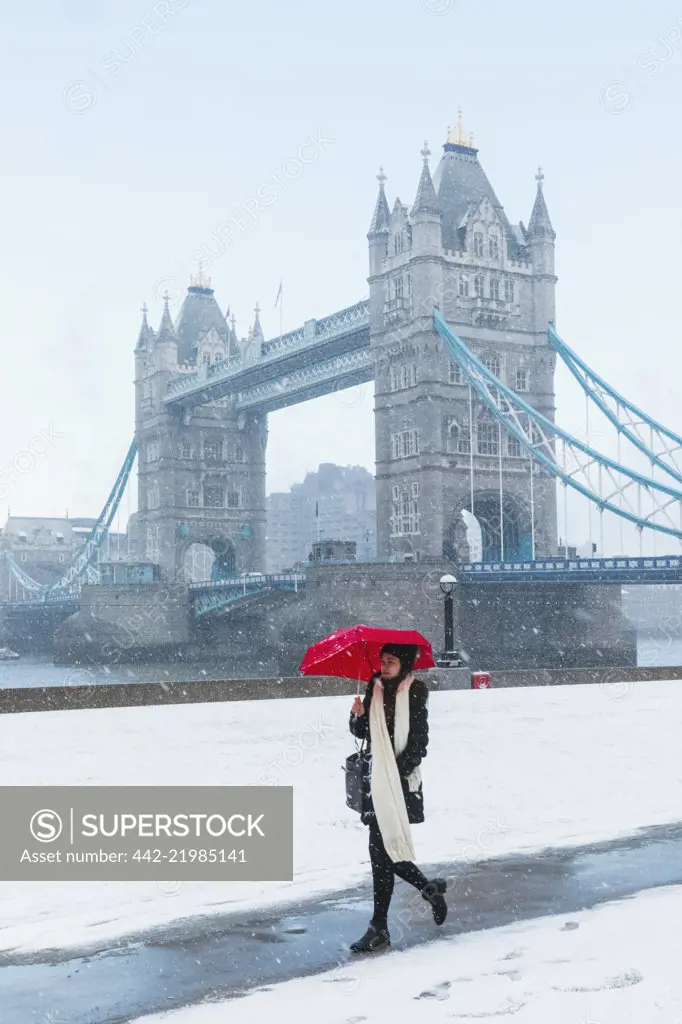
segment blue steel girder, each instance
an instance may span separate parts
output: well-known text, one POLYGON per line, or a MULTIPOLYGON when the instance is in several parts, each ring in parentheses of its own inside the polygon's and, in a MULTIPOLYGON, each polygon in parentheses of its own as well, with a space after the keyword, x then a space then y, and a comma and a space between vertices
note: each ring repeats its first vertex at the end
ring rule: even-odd
POLYGON ((255 386, 237 394, 236 406, 238 410, 256 409, 260 412, 270 412, 370 381, 374 378, 374 366, 368 346, 322 361, 317 361, 294 372, 255 386))
POLYGON ((461 367, 471 387, 475 390, 498 423, 500 447, 504 430, 517 439, 525 454, 557 479, 586 497, 602 511, 609 511, 635 524, 640 530, 650 529, 682 540, 682 491, 646 477, 597 452, 559 427, 494 376, 454 332, 436 308, 434 312, 434 327, 449 348, 451 355, 461 367), (555 449, 556 440, 562 442, 563 466, 558 464, 555 449), (643 514, 643 495, 653 504, 651 512, 643 514), (598 472, 598 491, 592 484, 593 468, 598 472))
POLYGON ((137 442, 135 438, 130 445, 122 466, 98 519, 86 539, 62 577, 53 585, 43 585, 34 580, 18 566, 9 552, 5 556, 9 570, 12 576, 25 591, 40 595, 39 600, 46 601, 59 598, 63 595, 65 600, 70 592, 77 590, 84 579, 91 583, 99 582, 99 574, 94 565, 100 548, 108 533, 127 485, 137 452, 137 442))
MULTIPOLYGON (((205 404, 230 396, 237 396, 269 383, 277 388, 279 382, 315 364, 329 363, 338 358, 362 352, 369 358, 369 303, 364 300, 318 321, 309 321, 301 328, 261 344, 260 350, 204 367, 195 372, 180 374, 170 380, 163 404, 169 406, 189 406, 205 404)), ((284 406, 270 398, 267 411, 284 406)), ((333 391, 336 383, 331 378, 326 391, 333 391)), ((251 402, 248 408, 254 408, 256 403, 251 402)), ((308 396, 304 394, 297 402, 308 396)))
POLYGON ((623 584, 682 583, 682 556, 592 558, 559 558, 493 563, 464 563, 456 568, 458 583, 475 584, 508 583, 600 583, 623 584))
POLYGON ((656 466, 674 478, 678 483, 682 483, 682 470, 674 456, 682 453, 682 437, 659 423, 621 395, 583 361, 559 336, 551 326, 548 331, 548 340, 592 402, 596 405, 615 427, 619 434, 623 436, 651 461, 652 467, 656 466))
POLYGON ((259 580, 237 578, 201 583, 190 584, 190 601, 194 616, 198 618, 210 613, 219 611, 227 607, 253 602, 275 592, 300 592, 305 588, 306 578, 300 574, 281 574, 277 575, 265 575, 259 580))

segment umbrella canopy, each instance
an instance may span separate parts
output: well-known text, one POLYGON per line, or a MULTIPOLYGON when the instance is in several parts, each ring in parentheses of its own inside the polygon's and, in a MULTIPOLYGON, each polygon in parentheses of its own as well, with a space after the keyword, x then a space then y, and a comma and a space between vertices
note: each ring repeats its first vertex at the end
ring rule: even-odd
POLYGON ((367 681, 380 670, 380 650, 387 643, 411 645, 419 647, 414 669, 423 669, 435 667, 430 643, 418 631, 377 628, 357 625, 349 628, 337 631, 314 644, 307 650, 300 667, 301 672, 308 675, 331 676, 367 681))

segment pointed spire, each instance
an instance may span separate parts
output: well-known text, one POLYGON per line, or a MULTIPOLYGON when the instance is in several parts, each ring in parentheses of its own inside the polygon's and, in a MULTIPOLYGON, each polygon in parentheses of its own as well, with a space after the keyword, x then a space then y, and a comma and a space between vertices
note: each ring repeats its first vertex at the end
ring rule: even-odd
POLYGON ((540 166, 535 179, 537 183, 537 191, 528 229, 528 237, 537 239, 544 238, 550 238, 553 242, 556 236, 552 226, 543 192, 544 174, 540 166))
POLYGON ((169 301, 170 297, 167 291, 163 295, 164 301, 164 309, 157 337, 159 342, 168 341, 172 341, 177 342, 177 337, 170 313, 169 308, 169 301))
POLYGON ((150 340, 154 338, 154 333, 149 325, 147 317, 148 309, 146 302, 144 302, 142 309, 143 317, 138 338, 137 348, 141 349, 145 348, 150 340))
POLYGON ((261 310, 258 302, 254 310, 255 314, 255 319, 251 335, 254 341, 259 343, 265 341, 259 315, 261 310))
POLYGON ((414 204, 411 213, 413 216, 418 213, 430 213, 439 215, 440 209, 437 195, 435 190, 430 172, 428 160, 431 154, 426 141, 424 147, 421 153, 423 160, 423 164, 421 176, 414 204))
POLYGON ((385 235, 389 233, 390 213, 385 193, 385 185, 386 177, 382 166, 376 179, 379 181, 379 192, 376 203, 374 213, 368 235, 370 239, 381 235, 385 235))

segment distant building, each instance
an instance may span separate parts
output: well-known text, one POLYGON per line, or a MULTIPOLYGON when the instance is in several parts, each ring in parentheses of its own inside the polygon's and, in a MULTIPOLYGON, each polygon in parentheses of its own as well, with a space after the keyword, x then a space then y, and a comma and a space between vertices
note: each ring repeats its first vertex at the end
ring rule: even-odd
MULTIPOLYGON (((58 581, 64 573, 93 529, 98 520, 86 518, 22 517, 10 516, 0 532, 0 600, 7 600, 14 597, 8 571, 4 559, 5 553, 11 553, 19 568, 39 584, 50 585, 58 581)), ((98 556, 103 561, 128 561, 131 555, 127 534, 110 532, 103 542, 98 556)))
POLYGON ((322 463, 316 472, 308 473, 302 483, 296 484, 287 492, 277 492, 269 495, 267 504, 266 572, 279 572, 307 559, 315 542, 319 540, 352 541, 356 542, 357 560, 362 562, 376 558, 376 497, 374 476, 362 467, 342 467, 329 463, 322 463))
POLYGON ((357 543, 354 541, 344 541, 324 540, 319 542, 315 542, 312 547, 312 562, 316 564, 324 562, 345 562, 356 561, 357 555, 357 543))

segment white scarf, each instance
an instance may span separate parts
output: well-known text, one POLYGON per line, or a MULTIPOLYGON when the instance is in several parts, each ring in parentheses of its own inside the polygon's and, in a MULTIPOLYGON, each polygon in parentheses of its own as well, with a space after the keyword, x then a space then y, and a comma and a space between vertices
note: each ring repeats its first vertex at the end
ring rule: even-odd
MULTIPOLYGON (((376 679, 370 705, 369 718, 371 745, 371 796, 377 820, 387 853, 393 862, 412 861, 416 859, 406 805, 396 760, 406 747, 409 733, 409 693, 414 676, 410 673, 399 685, 396 693, 395 706, 394 749, 392 749, 384 709, 384 689, 380 679, 376 679)), ((421 772, 417 767, 407 779, 410 792, 418 790, 421 784, 421 772)))

